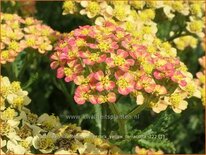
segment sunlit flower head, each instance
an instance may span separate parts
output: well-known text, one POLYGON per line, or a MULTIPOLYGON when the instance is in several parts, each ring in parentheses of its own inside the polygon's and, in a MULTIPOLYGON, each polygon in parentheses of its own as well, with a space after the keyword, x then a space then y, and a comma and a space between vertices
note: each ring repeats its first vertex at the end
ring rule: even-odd
MULTIPOLYGON (((143 97, 149 94, 154 97, 161 97, 168 96, 168 99, 172 93, 167 85, 173 85, 174 89, 180 89, 187 94, 182 99, 193 95, 192 90, 189 85, 189 84, 192 79, 187 73, 187 69, 183 63, 176 57, 176 52, 168 42, 162 42, 157 39, 153 40, 154 44, 151 44, 149 48, 147 48, 142 40, 139 36, 134 36, 122 28, 110 22, 105 22, 103 26, 82 26, 74 30, 59 41, 55 48, 56 50, 51 57, 51 69, 57 69, 57 78, 63 78, 67 82, 73 82, 78 85, 75 91, 74 98, 75 102, 79 104, 83 104, 87 102, 94 104, 101 104, 106 102, 110 102, 112 103, 116 101, 116 96, 121 95, 126 96, 130 94, 138 98, 143 98, 134 92, 139 91, 143 97)), ((149 18, 154 18, 153 10, 145 10, 148 11, 149 18)), ((184 111, 184 108, 180 107, 176 104, 174 106, 170 104, 178 113, 177 107, 184 111)), ((163 109, 168 108, 165 105, 163 109)))

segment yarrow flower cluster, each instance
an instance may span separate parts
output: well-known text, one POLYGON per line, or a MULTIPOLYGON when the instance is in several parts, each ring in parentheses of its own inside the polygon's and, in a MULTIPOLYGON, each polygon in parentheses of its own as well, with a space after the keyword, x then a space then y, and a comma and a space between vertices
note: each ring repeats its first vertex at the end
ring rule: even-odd
POLYGON ((1 43, 0 64, 4 64, 8 62, 13 62, 18 54, 27 48, 32 48, 38 50, 38 52, 42 54, 52 49, 52 44, 51 42, 54 37, 56 32, 54 31, 49 27, 43 24, 42 23, 42 22, 30 17, 28 17, 24 19, 19 16, 15 14, 11 14, 1 13, 1 43))
MULTIPOLYGON (((93 18, 96 25, 102 25, 105 21, 109 21, 114 22, 129 32, 136 36, 140 36, 146 39, 148 43, 153 40, 156 36, 158 29, 155 19, 157 12, 161 9, 163 10, 163 14, 169 21, 179 14, 186 17, 187 31, 181 32, 179 35, 181 38, 176 37, 175 43, 178 49, 182 50, 186 48, 191 42, 191 47, 196 47, 198 43, 197 40, 198 38, 201 42, 204 37, 203 28, 204 30, 205 13, 205 5, 204 1, 200 1, 196 2, 192 1, 139 1, 75 1, 75 2, 65 0, 63 7, 63 15, 68 14, 78 14, 85 15, 89 18, 93 18), (181 36, 189 32, 197 36, 197 38, 190 34, 186 37, 181 37, 181 36), (185 43, 182 41, 188 39, 185 43)), ((173 36, 173 30, 169 33, 173 36)))
MULTIPOLYGON (((161 43, 160 40, 156 41, 160 47, 147 48, 140 38, 133 36, 122 28, 106 21, 104 26, 83 26, 66 35, 64 39, 60 40, 55 48, 56 52, 51 57, 51 69, 57 69, 57 78, 64 78, 66 82, 73 82, 78 86, 75 91, 74 100, 79 104, 83 104, 88 101, 94 104, 99 104, 107 102, 114 103, 119 95, 135 97, 138 104, 143 104, 150 96, 152 99, 151 106, 156 113, 166 109, 169 104, 174 111, 178 113, 187 108, 187 103, 185 99, 194 95, 196 88, 194 82, 192 82, 192 75, 187 70, 186 66, 177 58, 166 50, 162 50, 164 46, 169 46, 165 43, 161 43)), ((170 45, 167 49, 170 50, 170 45)))
POLYGON ((64 125, 61 124, 59 118, 53 115, 43 114, 39 116, 33 113, 28 109, 25 106, 29 104, 31 100, 29 99, 27 91, 21 89, 19 81, 10 82, 8 78, 0 76, 0 81, 1 85, 0 100, 0 114, 1 116, 0 121, 0 125, 1 129, 0 132, 1 154, 32 154, 41 152, 42 153, 67 154, 117 154, 121 151, 117 147, 112 145, 107 141, 96 136, 90 132, 86 130, 82 130, 74 124, 70 124, 64 125))

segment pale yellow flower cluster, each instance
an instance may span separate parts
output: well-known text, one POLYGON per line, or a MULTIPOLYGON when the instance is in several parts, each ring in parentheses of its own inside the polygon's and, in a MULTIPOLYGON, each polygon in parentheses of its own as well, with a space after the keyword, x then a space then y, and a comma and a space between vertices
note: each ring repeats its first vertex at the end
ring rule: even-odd
MULTIPOLYGON (((158 29, 157 24, 154 20, 156 16, 157 10, 163 9, 164 15, 161 15, 171 20, 179 14, 186 16, 187 22, 187 32, 182 32, 179 37, 175 37, 176 39, 174 41, 176 45, 179 50, 183 50, 190 45, 194 49, 198 43, 198 39, 202 40, 204 36, 203 32, 205 15, 204 12, 205 10, 204 5, 205 7, 204 1, 192 2, 188 0, 184 1, 155 1, 151 0, 143 1, 100 1, 102 0, 94 1, 69 1, 65 0, 63 7, 63 15, 67 14, 71 14, 78 13, 82 15, 85 15, 89 18, 93 19, 96 25, 102 25, 105 20, 117 23, 117 25, 121 26, 136 36, 145 39, 145 42, 149 42, 153 41, 156 36, 158 29), (197 36, 197 38, 193 36, 189 34, 188 36, 180 37, 184 34, 189 32, 197 36)), ((171 34, 175 33, 172 30, 170 33, 171 34)))
POLYGON ((0 139, 1 148, 0 149, 1 154, 33 154, 41 152, 45 154, 49 153, 60 154, 117 154, 121 151, 116 147, 111 145, 110 143, 103 139, 99 138, 90 132, 86 130, 81 130, 81 128, 73 124, 63 125, 60 122, 59 118, 53 115, 43 114, 39 116, 33 113, 28 109, 25 106, 29 104, 31 100, 29 99, 27 91, 21 89, 20 82, 16 81, 12 82, 9 81, 8 77, 2 77, 1 75, 0 80, 1 85, 0 88, 0 129, 1 127, 0 134, 1 138, 0 139))
POLYGON ((42 23, 42 22, 30 17, 24 19, 19 16, 15 14, 11 14, 1 13, 1 43, 0 62, 1 64, 5 64, 6 62, 10 62, 14 61, 17 55, 25 49, 27 48, 31 48, 35 49, 42 54, 52 49, 52 44, 51 40, 55 33, 56 32, 49 27, 43 24, 42 23))

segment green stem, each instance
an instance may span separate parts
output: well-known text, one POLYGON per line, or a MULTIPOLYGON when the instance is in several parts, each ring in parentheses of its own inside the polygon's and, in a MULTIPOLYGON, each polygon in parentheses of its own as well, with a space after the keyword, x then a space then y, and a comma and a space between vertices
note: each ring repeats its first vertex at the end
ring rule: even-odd
POLYGON ((120 113, 116 105, 117 104, 111 103, 109 103, 109 107, 112 113, 116 115, 117 117, 117 121, 119 128, 121 134, 125 137, 127 134, 126 120, 125 120, 122 118, 120 118, 120 113))
POLYGON ((144 103, 141 105, 137 107, 136 107, 124 117, 127 119, 132 118, 134 116, 138 114, 142 111, 147 107, 148 107, 148 106, 150 102, 149 101, 145 103, 144 103))
POLYGON ((95 105, 94 104, 95 115, 96 113, 96 118, 95 119, 99 130, 98 133, 101 137, 102 135, 102 129, 103 123, 102 122, 102 118, 98 117, 101 116, 102 116, 102 108, 104 108, 100 106, 102 105, 97 105, 99 104, 95 105))

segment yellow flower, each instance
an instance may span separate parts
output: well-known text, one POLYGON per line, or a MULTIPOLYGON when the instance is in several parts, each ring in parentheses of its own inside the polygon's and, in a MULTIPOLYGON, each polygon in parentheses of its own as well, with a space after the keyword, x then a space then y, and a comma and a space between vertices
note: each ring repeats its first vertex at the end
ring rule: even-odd
POLYGON ((15 94, 12 94, 14 93, 8 95, 7 97, 7 101, 11 104, 11 106, 15 108, 20 109, 24 106, 29 104, 31 101, 31 100, 28 96, 27 97, 28 93, 27 91, 21 91, 23 90, 19 91, 15 94))
POLYGON ((9 77, 4 77, 0 76, 0 80, 1 86, 0 84, 1 89, 0 87, 1 91, 1 93, 0 91, 1 96, 5 97, 6 99, 6 97, 10 92, 10 82, 8 78, 9 77))
POLYGON ((189 30, 192 32, 201 32, 203 27, 203 25, 202 21, 198 20, 195 20, 190 23, 189 24, 189 30))
POLYGON ((167 101, 166 103, 163 99, 159 99, 159 101, 155 103, 156 102, 151 102, 150 105, 153 111, 157 113, 161 113, 159 112, 166 110, 168 106, 167 101))
POLYGON ((12 82, 10 87, 11 87, 12 92, 14 92, 14 93, 19 91, 20 89, 21 91, 20 82, 19 81, 16 81, 12 82))
POLYGON ((69 1, 65 1, 63 4, 63 8, 64 12, 63 10, 63 15, 69 14, 73 14, 77 11, 77 7, 75 3, 76 2, 71 1, 67 0, 69 1))
POLYGON ((115 5, 114 8, 113 13, 113 17, 114 17, 120 21, 125 21, 128 16, 129 15, 131 10, 130 9, 130 5, 115 5))
POLYGON ((174 41, 174 42, 179 50, 183 50, 187 47, 197 48, 195 47, 197 47, 197 43, 198 43, 197 39, 192 36, 181 36, 183 37, 176 38, 174 41))
POLYGON ((190 5, 190 10, 192 15, 199 17, 202 17, 203 13, 201 8, 203 4, 204 5, 206 4, 202 3, 204 4, 200 3, 196 2, 196 3, 190 5))
POLYGON ((149 20, 153 20, 155 16, 155 13, 153 9, 147 9, 143 10, 143 11, 139 13, 140 18, 145 21, 149 20))
POLYGON ((34 148, 39 150, 43 153, 51 153, 55 148, 55 144, 56 138, 57 138, 55 134, 51 132, 47 133, 49 134, 39 135, 35 136, 32 141, 32 143, 34 147, 34 148))
POLYGON ((85 13, 89 18, 93 18, 99 14, 101 10, 100 6, 97 2, 91 1, 81 1, 80 3, 82 7, 86 8, 82 10, 81 9, 80 14, 84 15, 85 13))
POLYGON ((136 9, 143 9, 143 8, 145 5, 145 1, 130 1, 130 5, 132 6, 136 9))
POLYGON ((11 132, 12 128, 7 122, 0 120, 0 129, 1 127, 0 134, 3 135, 7 135, 11 132))
POLYGON ((38 119, 38 124, 41 124, 42 128, 48 131, 51 131, 55 129, 58 129, 61 125, 58 117, 53 116, 55 115, 42 114, 38 119))
POLYGON ((188 104, 187 101, 184 100, 185 96, 184 94, 181 94, 181 92, 174 92, 171 96, 170 98, 166 98, 165 101, 172 107, 173 111, 177 113, 181 113, 183 111, 181 110, 185 110, 186 109, 188 104))
POLYGON ((194 33, 198 35, 198 36, 202 38, 206 35, 201 31, 203 31, 204 25, 204 21, 203 20, 195 19, 194 17, 190 17, 190 22, 187 22, 187 26, 186 29, 192 33, 194 33))
POLYGON ((11 120, 15 118, 13 117, 15 117, 19 114, 13 109, 11 109, 10 107, 8 108, 2 112, 1 117, 1 119, 6 120, 11 120))
POLYGON ((164 3, 163 10, 166 16, 170 19, 172 19, 175 15, 171 12, 175 12, 176 11, 186 16, 189 14, 189 8, 188 4, 183 2, 184 1, 165 1, 164 3))

